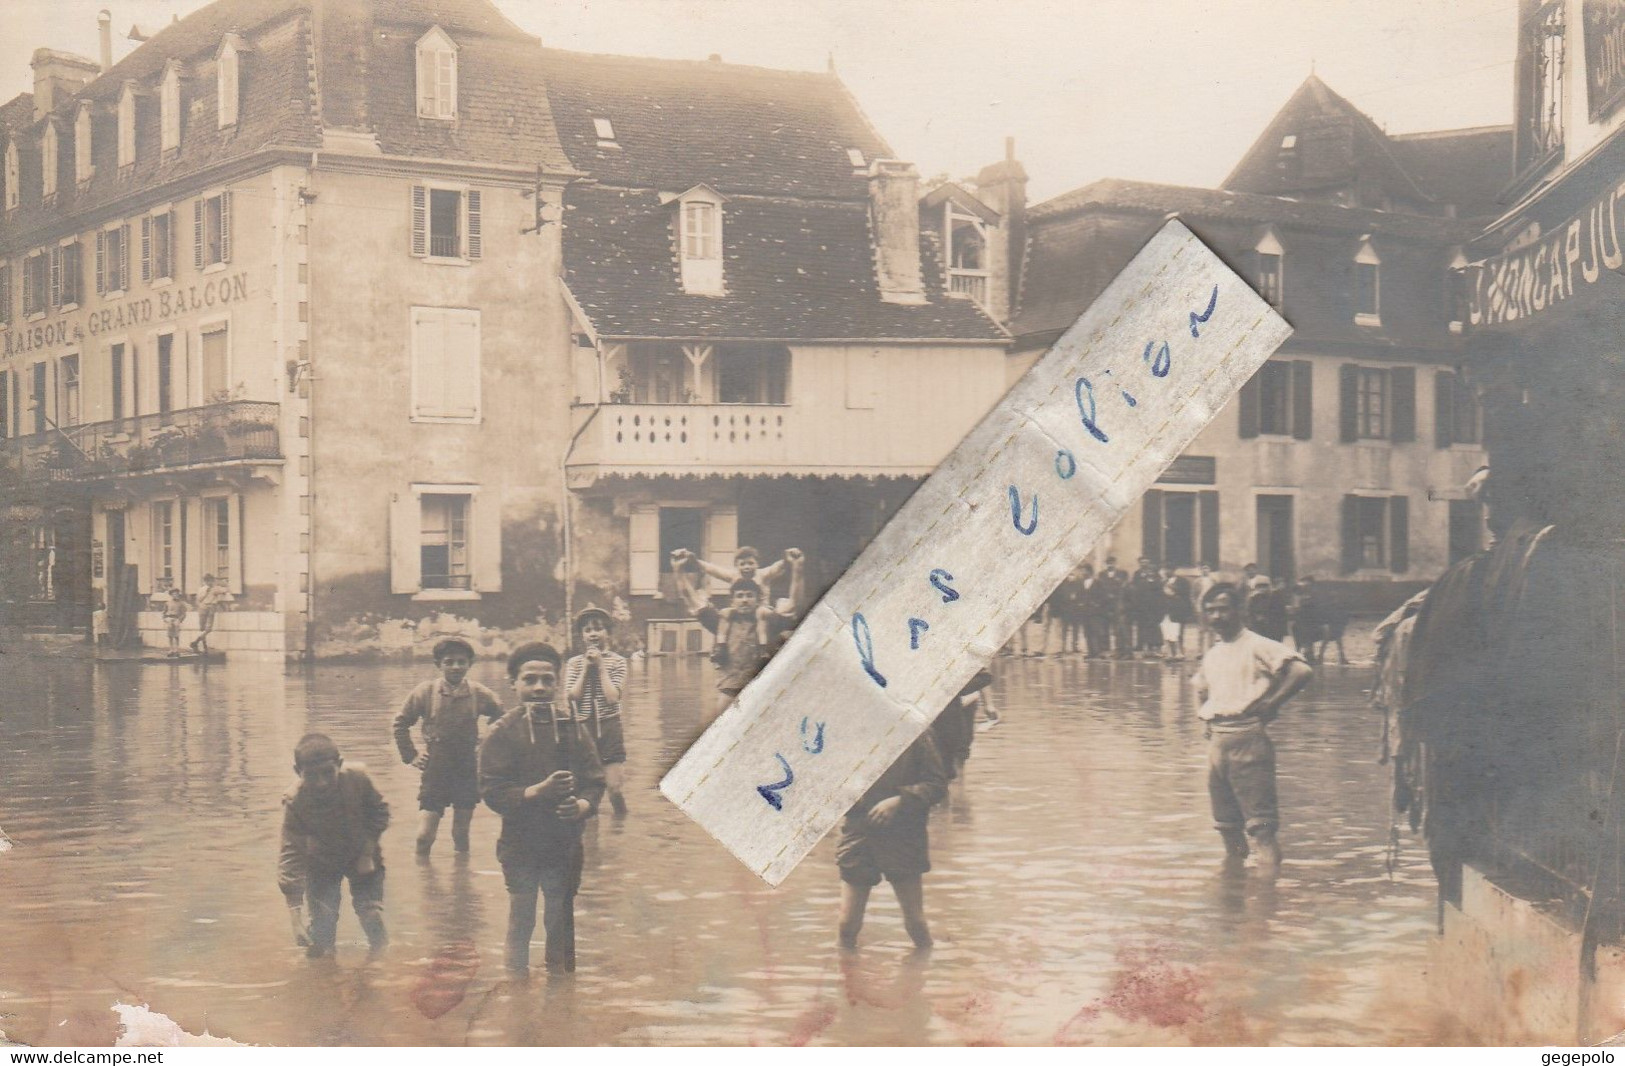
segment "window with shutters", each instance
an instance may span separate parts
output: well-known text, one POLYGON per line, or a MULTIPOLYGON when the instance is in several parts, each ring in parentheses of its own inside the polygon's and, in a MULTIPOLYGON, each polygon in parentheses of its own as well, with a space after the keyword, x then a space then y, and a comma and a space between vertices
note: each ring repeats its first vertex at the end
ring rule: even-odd
POLYGON ((136 153, 136 93, 133 81, 127 81, 120 97, 117 112, 117 165, 121 172, 134 165, 136 153))
POLYGON ((131 227, 127 224, 120 224, 97 233, 96 285, 98 294, 117 297, 130 289, 131 227))
POLYGON ((173 210, 162 211, 143 217, 141 237, 141 275, 143 281, 157 283, 171 281, 174 276, 174 241, 175 223, 173 210))
POLYGON ((1242 388, 1238 403, 1241 418, 1238 434, 1244 439, 1265 435, 1280 435, 1308 441, 1313 435, 1313 363, 1307 360, 1270 360, 1242 388))
POLYGON ((458 80, 457 46, 441 28, 436 26, 418 40, 416 50, 417 114, 421 118, 439 120, 452 120, 458 117, 458 80))
POLYGON ((230 337, 227 325, 222 322, 204 329, 200 335, 200 402, 204 404, 229 403, 232 393, 229 375, 230 337))
POLYGON ((57 371, 57 381, 59 390, 57 423, 61 426, 74 426, 80 424, 82 418, 80 364, 79 354, 61 356, 58 362, 57 371))
POLYGON ((1348 495, 1343 499, 1343 568, 1345 572, 1385 569, 1398 573, 1408 570, 1409 540, 1408 520, 1409 500, 1403 496, 1382 497, 1348 495))
POLYGON ((234 578, 238 572, 235 553, 235 539, 233 535, 233 508, 236 498, 229 496, 203 498, 200 502, 203 539, 203 554, 202 565, 206 576, 213 575, 227 588, 235 588, 237 584, 234 578))
POLYGON ((11 405, 11 383, 12 375, 10 371, 0 369, 0 441, 9 438, 12 434, 12 428, 10 415, 11 405))
POLYGON ((477 310, 415 307, 411 309, 412 420, 426 422, 478 422, 480 417, 481 366, 480 314, 477 310))
POLYGON ((179 533, 175 517, 176 501, 154 501, 151 505, 152 524, 151 557, 153 589, 173 588, 177 575, 177 548, 179 533))
POLYGON ((126 392, 125 385, 126 377, 125 356, 126 346, 120 342, 110 346, 108 355, 109 385, 109 401, 112 416, 114 420, 132 416, 134 412, 133 408, 126 406, 126 392))
POLYGON ((195 266, 200 271, 218 267, 231 261, 231 192, 223 191, 200 199, 194 203, 194 254, 195 266))
POLYGON ((172 60, 166 67, 160 87, 160 151, 167 152, 178 150, 181 138, 181 121, 180 76, 178 63, 172 60))
POLYGON ((32 413, 32 433, 37 435, 45 432, 48 424, 48 412, 47 408, 48 396, 47 384, 48 378, 48 364, 43 361, 33 363, 30 369, 31 377, 31 387, 29 397, 29 408, 32 413))
POLYGON ((1201 563, 1217 568, 1219 564, 1219 521, 1218 492, 1213 490, 1183 491, 1152 489, 1143 496, 1141 508, 1142 532, 1142 555, 1161 565, 1176 567, 1193 567, 1201 563))
POLYGON ((21 172, 19 151, 15 141, 8 141, 5 152, 4 163, 5 205, 7 210, 19 208, 21 200, 21 172))
POLYGON ((1290 364, 1272 360, 1260 369, 1258 377, 1260 399, 1259 418, 1259 433, 1289 435, 1292 429, 1292 368, 1290 364))
POLYGON ((51 263, 55 253, 39 250, 23 260, 23 315, 30 318, 43 315, 49 310, 51 263))
POLYGON ((702 184, 693 188, 678 197, 678 241, 682 285, 686 293, 703 295, 722 295, 724 291, 722 250, 722 213, 723 197, 702 184))
POLYGON ((421 584, 423 589, 471 589, 470 555, 468 536, 470 497, 466 495, 426 494, 421 497, 422 529, 420 555, 421 584))
POLYGON ((42 194, 48 206, 53 202, 57 192, 59 172, 59 145, 58 134, 54 122, 47 121, 42 138, 41 169, 42 177, 42 194))
POLYGON ((53 250, 50 276, 51 306, 61 310, 73 310, 83 301, 83 276, 84 270, 82 250, 79 240, 75 239, 59 245, 53 250))
POLYGON ((1459 374, 1451 371, 1438 371, 1435 376, 1435 419, 1436 441, 1439 447, 1448 447, 1454 444, 1477 445, 1481 439, 1481 408, 1473 391, 1459 374))
POLYGON ((174 364, 173 351, 174 333, 166 333, 157 337, 157 352, 156 359, 158 412, 167 413, 174 409, 174 364))
POLYGON ((1283 306, 1284 290, 1284 248, 1273 228, 1267 228, 1253 248, 1257 259, 1257 290, 1271 306, 1279 309, 1283 306))
POLYGON ((76 183, 81 185, 90 181, 94 174, 93 151, 93 118, 91 105, 88 101, 80 104, 75 123, 74 164, 76 183))
POLYGON ((240 63, 237 39, 234 34, 227 34, 217 55, 216 76, 218 127, 222 129, 237 124, 240 95, 240 63))
POLYGON ((412 185, 412 254, 416 257, 460 264, 483 256, 482 197, 480 191, 457 186, 412 185))
POLYGON ((1356 415, 1357 435, 1359 439, 1388 439, 1388 375, 1384 369, 1361 368, 1358 374, 1356 388, 1356 415))
POLYGON ((0 262, 0 325, 8 325, 12 322, 13 314, 13 302, 12 267, 10 262, 0 262))
POLYGON ((1380 271, 1381 261, 1368 238, 1362 244, 1354 263, 1354 316, 1356 324, 1374 326, 1380 325, 1381 299, 1380 271))

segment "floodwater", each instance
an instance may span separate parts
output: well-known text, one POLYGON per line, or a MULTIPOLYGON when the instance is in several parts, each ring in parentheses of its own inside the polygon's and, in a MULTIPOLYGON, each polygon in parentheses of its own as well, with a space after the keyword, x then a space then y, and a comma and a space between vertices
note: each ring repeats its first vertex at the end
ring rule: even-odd
MULTIPOLYGON (((10 1039, 37 1045, 110 1043, 118 1034, 113 1003, 146 1003, 190 1031, 263 1044, 799 1043, 1368 1044, 1461 1042, 1471 1037, 1428 1001, 1424 970, 1435 905, 1424 848, 1406 832, 1390 874, 1386 771, 1375 762, 1380 721, 1365 705, 1366 669, 1327 667, 1277 724, 1286 862, 1280 878, 1223 876, 1207 811, 1204 747, 1182 668, 1151 663, 1000 659, 995 693, 1004 721, 979 735, 966 776, 934 815, 926 903, 938 945, 926 959, 913 956, 887 888, 875 890, 860 952, 843 957, 833 937, 839 887, 827 839, 778 890, 768 889, 658 795, 656 780, 698 730, 700 708, 712 700, 710 667, 688 659, 633 666, 628 705, 630 816, 617 823, 606 812, 588 832, 585 883, 577 902, 579 970, 572 985, 508 985, 500 964, 507 901, 493 851, 499 821, 483 807, 475 819, 471 862, 454 861, 447 826, 429 863, 413 857, 417 773, 398 762, 388 728, 396 700, 428 671, 421 665, 334 667, 287 674, 274 665, 106 665, 4 656, 0 663, 0 827, 16 847, 0 856, 0 1027, 10 1039), (367 764, 395 813, 384 843, 391 950, 372 964, 346 902, 337 960, 311 962, 293 945, 275 878, 280 796, 291 781, 291 748, 306 730, 333 735, 350 761, 367 764)), ((509 696, 497 664, 479 663, 473 676, 509 696)))

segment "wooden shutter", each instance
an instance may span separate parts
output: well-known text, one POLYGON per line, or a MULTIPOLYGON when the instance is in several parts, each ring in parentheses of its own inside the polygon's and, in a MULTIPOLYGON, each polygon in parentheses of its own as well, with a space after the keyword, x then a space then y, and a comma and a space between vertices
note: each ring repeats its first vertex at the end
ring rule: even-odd
POLYGON ((476 591, 493 593, 502 591, 502 495, 495 487, 487 486, 472 497, 472 546, 473 584, 476 591))
POLYGON ((417 114, 422 117, 436 118, 436 98, 435 89, 437 72, 435 62, 436 53, 429 49, 420 47, 416 54, 417 114))
POLYGON ((1313 363, 1306 360, 1292 361, 1292 434, 1295 439, 1308 440, 1313 437, 1313 363))
POLYGON ((1361 555, 1359 541, 1359 496, 1345 495, 1342 501, 1342 571, 1346 574, 1360 569, 1361 555))
POLYGON ((141 269, 140 274, 142 282, 149 282, 152 277, 152 216, 142 216, 141 223, 141 269))
POLYGON ((1389 560, 1391 570, 1396 573, 1404 573, 1408 568, 1408 496, 1393 496, 1389 502, 1389 560))
POLYGON ((631 595, 657 595, 660 590, 660 522, 658 505, 635 505, 631 511, 629 521, 629 590, 631 595))
POLYGON ((481 344, 479 311, 470 310, 442 311, 443 339, 441 343, 441 396, 430 401, 438 406, 441 416, 455 418, 474 418, 478 416, 481 391, 481 344))
POLYGON ((1437 448, 1448 448, 1453 442, 1454 412, 1454 396, 1455 374, 1450 371, 1436 371, 1434 395, 1435 443, 1437 448))
POLYGON ((427 188, 421 185, 412 185, 411 190, 411 255, 415 257, 425 257, 427 253, 427 188))
POLYGON ((194 202, 194 262, 196 270, 201 271, 204 266, 204 250, 205 208, 203 199, 194 202))
MULTIPOLYGON (((705 539, 704 549, 708 562, 731 570, 734 565, 734 555, 738 547, 738 512, 735 506, 720 506, 710 509, 706 516, 704 535, 705 539)), ((712 576, 708 581, 710 592, 726 592, 730 583, 712 576)), ((763 588, 763 600, 765 604, 768 590, 763 588)))
POLYGON ((1142 509, 1142 555, 1156 562, 1160 562, 1162 555, 1163 515, 1162 501, 1163 491, 1152 489, 1144 493, 1142 509))
POLYGON ((412 326, 411 345, 412 361, 411 416, 440 417, 443 413, 446 400, 447 359, 445 349, 446 332, 444 318, 448 312, 438 309, 413 309, 411 317, 412 326))
POLYGON ((1216 571, 1220 570, 1220 532, 1219 493, 1214 490, 1199 490, 1198 495, 1198 519, 1200 526, 1200 561, 1216 571))
POLYGON ((109 290, 107 265, 106 232, 99 229, 96 233, 95 266, 96 290, 98 295, 103 294, 109 290))
POLYGON ((1239 402, 1239 436, 1243 439, 1256 438, 1259 434, 1261 398, 1261 387, 1259 379, 1262 370, 1244 383, 1240 391, 1239 402))
POLYGON ((12 269, 10 263, 0 263, 0 324, 9 324, 12 320, 12 269))
POLYGON ((231 259, 231 209, 232 193, 228 190, 219 194, 220 228, 220 262, 229 263, 231 259))
POLYGON ((1391 431, 1391 440, 1397 443, 1414 441, 1416 437, 1416 378, 1415 369, 1411 367, 1394 367, 1388 371, 1390 402, 1392 406, 1391 431))
POLYGON ((178 210, 172 208, 168 215, 169 221, 166 238, 165 259, 166 277, 172 279, 176 277, 178 272, 178 210))
POLYGON ((421 591, 422 512, 420 496, 408 488, 395 494, 390 505, 389 530, 391 550, 390 569, 391 591, 397 594, 409 594, 421 591))
POLYGON ((31 266, 34 257, 30 256, 22 259, 22 313, 24 317, 33 313, 35 301, 34 285, 35 273, 31 266))
POLYGON ((466 193, 467 217, 467 258, 472 259, 481 258, 483 250, 481 211, 481 193, 477 190, 470 190, 466 193))
POLYGON ((1357 404, 1358 380, 1358 367, 1352 364, 1345 364, 1340 367, 1340 438, 1343 443, 1355 442, 1358 438, 1357 404))
POLYGON ((120 260, 118 264, 118 287, 120 291, 129 292, 131 288, 131 226, 127 223, 123 223, 120 228, 121 239, 120 244, 120 260))
POLYGON ((62 246, 52 246, 50 253, 50 276, 49 293, 50 297, 49 306, 53 308, 60 306, 61 302, 62 274, 62 246))

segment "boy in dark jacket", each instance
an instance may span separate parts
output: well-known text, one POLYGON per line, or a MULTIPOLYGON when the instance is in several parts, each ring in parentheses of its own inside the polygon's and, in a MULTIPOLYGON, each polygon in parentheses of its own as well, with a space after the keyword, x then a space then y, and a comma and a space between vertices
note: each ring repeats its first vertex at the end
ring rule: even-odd
POLYGON ((922 875, 930 869, 927 828, 928 809, 946 795, 947 774, 929 728, 889 767, 844 818, 837 847, 837 864, 843 884, 838 930, 840 946, 855 949, 870 892, 883 877, 890 881, 902 911, 905 928, 918 949, 926 949, 933 945, 923 907, 922 875))
POLYGON ((296 942, 306 946, 312 958, 334 953, 342 880, 349 878, 353 908, 375 954, 388 944, 382 915, 384 871, 379 840, 389 821, 389 807, 361 767, 345 768, 337 745, 323 734, 307 734, 296 745, 294 768, 301 782, 285 796, 278 874, 279 887, 286 899, 296 942), (310 926, 306 931, 301 900, 310 906, 310 926))
POLYGON ((418 856, 429 855, 446 808, 453 807, 452 839, 457 854, 468 854, 471 819, 479 801, 476 764, 480 719, 496 721, 503 713, 495 693, 466 677, 475 659, 473 646, 458 637, 437 641, 432 654, 442 677, 421 683, 408 696, 393 721, 392 730, 402 761, 423 772, 419 793, 420 822, 416 845, 418 856), (412 726, 421 721, 425 752, 419 753, 411 737, 412 726))
POLYGON ((517 648, 508 659, 508 672, 521 706, 505 715, 490 731, 479 748, 479 788, 485 803, 503 819, 496 852, 511 901, 505 955, 508 970, 518 976, 528 976, 530 940, 534 931, 538 891, 544 899, 545 962, 550 976, 573 972, 575 965, 573 902, 580 883, 583 864, 582 823, 596 812, 605 784, 605 774, 589 730, 571 714, 567 700, 558 697, 560 656, 549 644, 529 643, 517 648))

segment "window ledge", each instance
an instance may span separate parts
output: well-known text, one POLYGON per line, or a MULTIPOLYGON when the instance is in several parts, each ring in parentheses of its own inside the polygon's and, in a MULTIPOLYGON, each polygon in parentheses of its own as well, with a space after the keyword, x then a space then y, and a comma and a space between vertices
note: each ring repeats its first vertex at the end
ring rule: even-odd
POLYGON ((479 425, 481 421, 480 415, 468 416, 449 416, 425 414, 415 414, 411 416, 412 423, 437 424, 474 425, 479 425))
POLYGON ((448 589, 424 589, 412 595, 413 602, 450 602, 459 601, 463 602, 480 600, 483 596, 479 592, 470 590, 448 589))
POLYGON ((57 311, 64 314, 74 312, 80 309, 79 303, 76 301, 65 303, 58 306, 57 311))
POLYGON ((446 257, 427 255, 422 258, 427 263, 438 265, 467 267, 473 265, 471 260, 464 257, 446 257))
POLYGON ((201 273, 206 275, 221 272, 228 268, 228 263, 225 261, 218 261, 205 265, 201 273))
POLYGON ((125 290, 120 289, 118 290, 110 290, 103 294, 104 300, 115 300, 124 298, 127 294, 125 290))
POLYGON ((152 278, 149 283, 150 287, 155 288, 166 287, 174 283, 174 278, 170 276, 152 278))
POLYGON ((1379 314, 1356 313, 1354 316, 1355 325, 1367 327, 1380 327, 1382 324, 1379 314))
POLYGON ((44 311, 38 311, 25 315, 24 321, 30 323, 42 321, 47 317, 48 312, 44 311))

